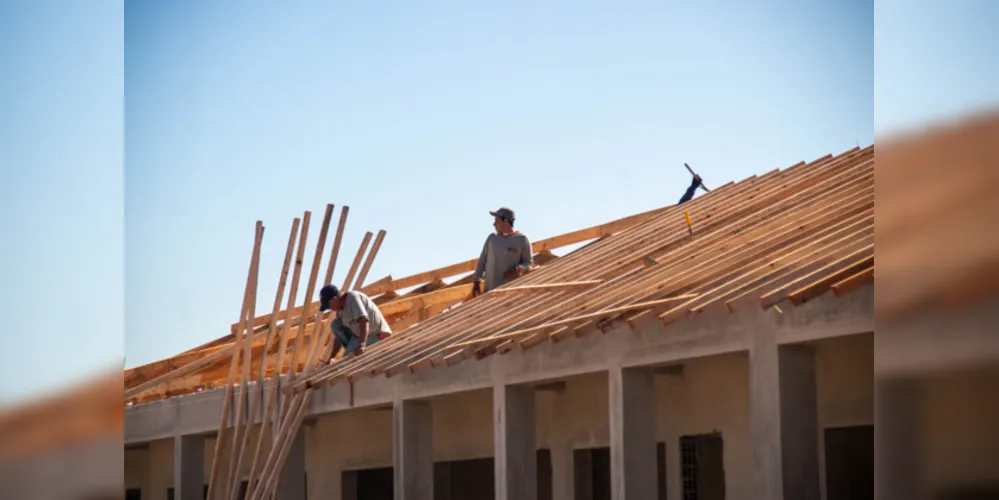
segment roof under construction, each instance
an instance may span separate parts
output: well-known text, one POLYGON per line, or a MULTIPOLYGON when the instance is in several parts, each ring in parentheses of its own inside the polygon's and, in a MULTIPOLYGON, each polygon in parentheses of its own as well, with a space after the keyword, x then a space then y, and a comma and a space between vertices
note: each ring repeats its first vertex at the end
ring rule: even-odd
MULTIPOLYGON (((665 326, 705 314, 726 314, 744 307, 792 308, 830 291, 838 297, 874 280, 874 148, 872 144, 723 185, 689 202, 653 210, 602 225, 538 241, 533 244, 538 267, 511 283, 472 299, 470 292, 475 259, 396 280, 389 276, 364 286, 365 278, 385 234, 380 230, 365 260, 372 233, 365 234, 342 289, 360 289, 374 298, 395 334, 367 349, 364 355, 325 366, 315 364, 322 352, 329 352, 329 315, 319 315, 314 297, 334 205, 328 204, 303 304, 292 307, 300 279, 304 242, 299 242, 295 270, 289 270, 296 238, 307 237, 309 213, 293 222, 284 267, 273 312, 233 324, 228 335, 171 358, 125 371, 126 401, 141 403, 239 382, 263 381, 276 373, 293 376, 295 388, 450 367, 463 362, 564 341, 605 330, 614 323, 659 321, 665 326), (550 251, 588 241, 583 247, 558 257, 550 251), (288 274, 292 274, 289 305, 280 309, 288 274), (234 357, 241 349, 252 361, 245 372, 234 357)), ((326 284, 332 278, 348 208, 343 206, 326 273, 326 284)), ((252 263, 247 296, 255 302, 255 274, 252 263)))

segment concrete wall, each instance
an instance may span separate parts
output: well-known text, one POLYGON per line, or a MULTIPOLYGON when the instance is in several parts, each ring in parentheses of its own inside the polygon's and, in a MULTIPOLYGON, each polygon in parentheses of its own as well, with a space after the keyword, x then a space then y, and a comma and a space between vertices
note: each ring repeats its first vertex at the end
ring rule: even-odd
MULTIPOLYGON (((175 443, 171 438, 153 441, 142 447, 124 450, 125 489, 138 488, 142 489, 142 500, 167 500, 167 488, 174 487, 175 473, 173 461, 175 443)), ((254 426, 251 430, 250 438, 244 460, 240 464, 240 476, 242 481, 248 477, 260 427, 254 426)), ((210 477, 217 439, 207 436, 204 441, 204 467, 203 472, 206 485, 210 477)), ((225 481, 228 475, 229 461, 224 459, 219 466, 219 481, 225 481)), ((265 439, 261 454, 263 461, 270 450, 269 439, 265 439)), ((226 448, 224 458, 228 455, 231 448, 226 448)), ((228 445, 231 447, 231 438, 228 445)))
MULTIPOLYGON (((749 426, 748 355, 741 353, 701 358, 685 362, 682 371, 656 375, 657 421, 656 440, 666 442, 669 499, 680 498, 681 484, 679 438, 684 435, 720 432, 724 439, 724 459, 727 499, 751 498, 752 472, 749 426)), ((324 415, 305 425, 309 499, 340 499, 341 471, 392 466, 392 411, 378 408, 356 410, 324 415)), ((816 344, 819 428, 873 423, 873 344, 871 334, 830 340, 816 344)), ((597 373, 568 379, 563 391, 548 390, 536 392, 538 446, 554 450, 609 446, 607 375, 597 373)), ((434 454, 436 460, 460 460, 493 456, 492 395, 488 389, 431 398, 434 421, 434 454)), ((152 499, 165 498, 166 487, 172 485, 172 441, 151 442, 148 450, 129 451, 126 455, 126 477, 130 484, 148 484, 154 487, 152 499), (137 462, 153 460, 147 468, 137 462)), ((206 478, 210 468, 214 440, 206 441, 206 478)))

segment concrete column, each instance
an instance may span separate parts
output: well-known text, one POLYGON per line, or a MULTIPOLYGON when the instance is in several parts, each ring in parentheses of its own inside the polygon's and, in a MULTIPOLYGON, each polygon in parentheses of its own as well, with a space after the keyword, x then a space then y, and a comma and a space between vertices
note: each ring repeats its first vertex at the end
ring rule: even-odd
POLYGON ((761 330, 755 332, 750 354, 750 418, 753 458, 754 498, 761 500, 820 500, 820 494, 817 402, 813 348, 805 345, 777 345, 773 331, 761 330))
POLYGON ((573 450, 569 444, 565 443, 561 443, 551 449, 552 467, 552 494, 553 500, 575 500, 573 450))
POLYGON ((187 435, 174 437, 174 452, 173 456, 174 476, 174 491, 176 500, 201 500, 203 496, 203 487, 205 483, 204 471, 205 437, 197 435, 187 435))
POLYGON ((552 500, 575 500, 574 475, 574 461, 570 430, 567 426, 559 423, 568 421, 572 416, 568 398, 564 389, 556 392, 552 416, 552 423, 549 433, 549 447, 551 454, 552 480, 552 500))
POLYGON ((611 496, 613 500, 654 499, 657 494, 657 459, 655 439, 655 401, 653 373, 651 369, 638 369, 614 367, 609 370, 610 438, 611 482, 611 496))
POLYGON ((511 386, 502 384, 494 387, 494 399, 493 406, 494 420, 495 476, 496 500, 537 500, 537 472, 535 406, 534 386, 524 385, 511 386))
POLYGON ((925 476, 919 461, 922 454, 920 434, 920 417, 918 380, 910 378, 891 378, 879 377, 875 382, 876 397, 875 424, 875 499, 880 500, 924 500, 927 496, 925 485, 920 480, 925 476))
POLYGON ((396 400, 393 409, 394 444, 393 448, 394 474, 394 496, 396 500, 434 500, 433 480, 434 476, 433 458, 432 415, 429 403, 418 401, 396 400))
POLYGON ((281 473, 281 477, 280 484, 277 496, 278 500, 306 500, 306 486, 305 482, 306 478, 305 457, 305 427, 300 427, 291 445, 287 459, 281 473))

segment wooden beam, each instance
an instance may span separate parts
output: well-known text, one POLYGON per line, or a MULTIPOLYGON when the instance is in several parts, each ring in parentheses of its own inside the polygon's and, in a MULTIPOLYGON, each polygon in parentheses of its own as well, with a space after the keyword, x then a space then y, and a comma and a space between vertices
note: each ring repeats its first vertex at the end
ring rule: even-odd
POLYGON ((356 285, 354 287, 355 290, 359 290, 362 286, 384 239, 386 232, 385 230, 380 230, 371 249, 358 277, 356 285))
POLYGON ((500 335, 465 341, 450 345, 447 349, 458 349, 478 345, 482 343, 519 337, 525 334, 601 317, 640 309, 652 308, 672 302, 695 298, 698 294, 687 294, 678 296, 633 304, 576 316, 500 335))
POLYGON ((834 284, 830 288, 832 289, 835 296, 839 297, 855 290, 860 287, 874 282, 874 265, 869 268, 861 271, 834 284))
POLYGON ((588 289, 600 284, 603 280, 588 280, 584 281, 530 285, 511 287, 507 288, 503 287, 491 290, 489 293, 496 294, 515 294, 528 293, 553 292, 574 291, 588 289))

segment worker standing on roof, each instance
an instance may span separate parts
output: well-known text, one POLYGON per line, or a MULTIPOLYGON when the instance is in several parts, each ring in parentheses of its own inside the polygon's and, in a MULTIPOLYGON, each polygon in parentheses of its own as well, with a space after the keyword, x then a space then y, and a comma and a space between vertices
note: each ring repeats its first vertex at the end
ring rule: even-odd
POLYGON ((357 290, 341 293, 336 285, 326 285, 320 291, 320 302, 319 306, 321 311, 334 310, 338 316, 330 323, 334 343, 330 358, 324 362, 335 359, 341 348, 345 348, 345 355, 362 355, 366 348, 391 335, 392 331, 377 305, 365 294, 357 290))
POLYGON ((677 205, 682 204, 692 199, 694 195, 697 188, 701 186, 702 182, 700 176, 695 174, 693 177, 692 183, 684 194, 679 201, 677 205))
POLYGON ((529 270, 533 265, 533 258, 531 244, 528 237, 513 228, 515 220, 514 210, 504 207, 490 213, 494 218, 495 233, 488 236, 479 257, 473 277, 473 296, 489 291, 517 278, 529 270), (483 278, 485 282, 485 290, 480 290, 483 278))

